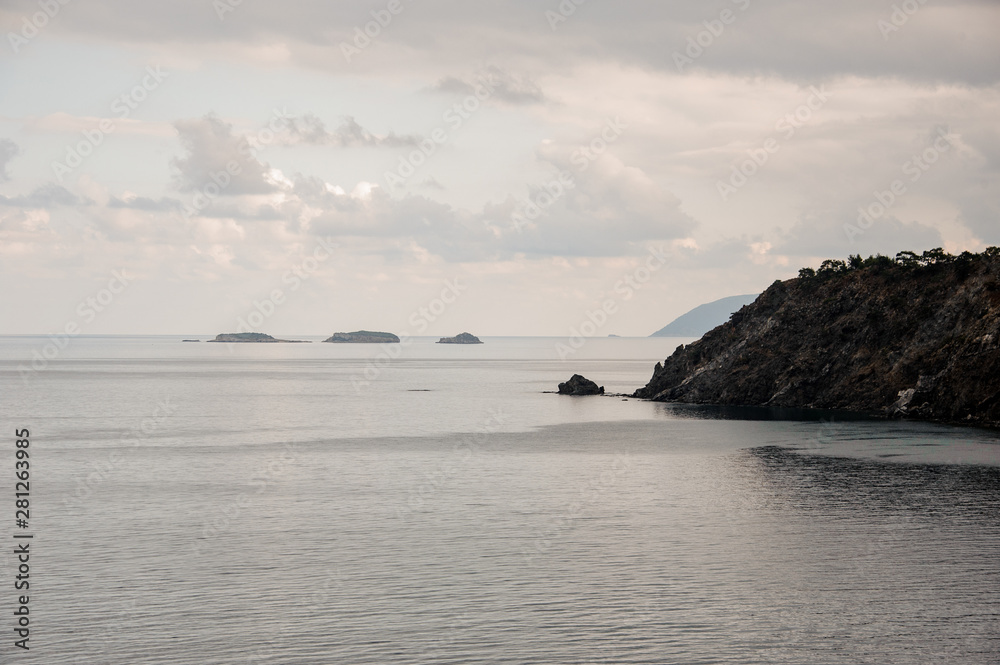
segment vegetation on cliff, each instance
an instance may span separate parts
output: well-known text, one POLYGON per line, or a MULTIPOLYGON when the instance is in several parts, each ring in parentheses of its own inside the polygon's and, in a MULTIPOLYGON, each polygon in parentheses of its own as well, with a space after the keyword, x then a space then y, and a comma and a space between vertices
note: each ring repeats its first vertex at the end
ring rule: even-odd
POLYGON ((759 298, 696 342, 679 348, 663 364, 657 364, 651 381, 634 396, 661 401, 845 409, 896 416, 992 425, 1000 424, 1000 249, 993 247, 980 254, 949 255, 939 248, 922 253, 900 252, 895 258, 851 256, 847 261, 826 260, 818 270, 804 268, 796 279, 775 282, 759 298))

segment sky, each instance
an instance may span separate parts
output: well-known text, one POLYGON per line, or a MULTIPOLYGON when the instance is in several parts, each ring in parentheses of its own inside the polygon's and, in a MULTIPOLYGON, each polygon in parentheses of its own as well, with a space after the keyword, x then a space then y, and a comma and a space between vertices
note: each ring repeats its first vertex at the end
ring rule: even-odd
POLYGON ((277 335, 323 335, 366 328, 413 335, 648 335, 695 306, 731 295, 753 293, 830 258, 942 247, 954 253, 1000 244, 1000 2, 931 0, 797 1, 413 0, 267 2, 263 0, 3 0, 0 14, 0 334, 205 334, 251 330, 277 335))

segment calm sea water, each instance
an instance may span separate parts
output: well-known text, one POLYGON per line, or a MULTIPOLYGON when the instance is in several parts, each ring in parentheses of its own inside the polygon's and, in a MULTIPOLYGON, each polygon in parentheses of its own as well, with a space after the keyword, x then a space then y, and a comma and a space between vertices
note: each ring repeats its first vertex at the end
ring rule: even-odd
POLYGON ((13 542, 13 431, 31 429, 31 651, 13 648, 14 560, 9 552, 0 562, 3 617, 0 661, 44 664, 431 663, 1000 663, 1000 444, 994 433, 922 424, 870 421, 829 414, 673 406, 612 397, 568 398, 545 393, 577 371, 623 394, 641 386, 679 339, 594 339, 567 360, 559 359, 554 338, 497 338, 475 347, 436 345, 424 338, 408 346, 188 344, 177 338, 77 338, 39 371, 22 371, 45 338, 0 337, 0 419, 8 436, 0 492, 9 500, 8 542, 13 542))

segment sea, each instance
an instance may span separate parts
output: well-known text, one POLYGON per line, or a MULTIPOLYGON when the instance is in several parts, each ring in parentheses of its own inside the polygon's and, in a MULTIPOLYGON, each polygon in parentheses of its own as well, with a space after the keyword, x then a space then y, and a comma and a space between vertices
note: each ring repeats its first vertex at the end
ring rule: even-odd
POLYGON ((627 396, 650 379, 654 365, 690 339, 624 338, 483 338, 483 345, 442 345, 423 337, 399 345, 307 344, 224 344, 192 336, 0 337, 0 502, 6 548, 0 563, 0 662, 30 665, 457 664, 994 664, 1000 662, 1000 437, 996 431, 874 419, 836 412, 726 408, 644 402, 627 396), (553 392, 576 372, 606 387, 605 396, 568 397, 553 392), (18 461, 28 461, 28 493, 15 486, 18 461))

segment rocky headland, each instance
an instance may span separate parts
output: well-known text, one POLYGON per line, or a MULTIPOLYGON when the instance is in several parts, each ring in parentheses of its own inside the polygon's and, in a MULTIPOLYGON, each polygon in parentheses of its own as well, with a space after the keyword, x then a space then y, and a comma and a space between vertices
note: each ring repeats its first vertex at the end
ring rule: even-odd
POLYGON ((454 337, 446 337, 439 340, 438 344, 483 344, 483 342, 477 337, 466 332, 464 332, 454 337))
POLYGON ((252 332, 247 332, 243 333, 239 333, 219 334, 214 340, 208 340, 209 342, 226 343, 308 343, 310 342, 299 340, 287 340, 277 339, 267 334, 252 332))
POLYGON ((336 333, 324 341, 326 343, 400 343, 400 338, 393 333, 366 331, 359 331, 350 333, 336 333))
POLYGON ((894 258, 853 256, 847 261, 825 261, 819 270, 802 269, 796 279, 775 282, 753 302, 732 315, 731 319, 657 364, 650 382, 633 396, 652 400, 710 404, 841 409, 880 415, 992 426, 1000 426, 1000 248, 992 247, 981 254, 950 255, 937 248, 919 255, 903 251, 894 258))

